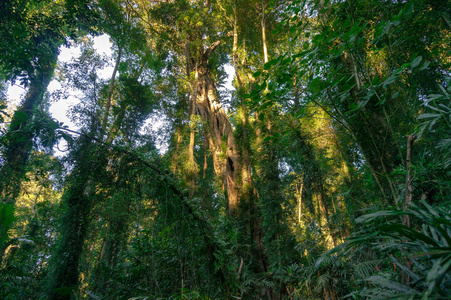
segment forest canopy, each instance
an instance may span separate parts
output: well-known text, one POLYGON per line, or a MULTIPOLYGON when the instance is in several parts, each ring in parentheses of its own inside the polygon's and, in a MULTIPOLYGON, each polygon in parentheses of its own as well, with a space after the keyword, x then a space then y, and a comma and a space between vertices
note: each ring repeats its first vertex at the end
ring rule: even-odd
POLYGON ((451 289, 451 0, 246 0, 1 0, 0 4, 0 299, 448 299, 451 289), (77 102, 66 113, 76 128, 63 123, 48 110, 56 102, 64 102, 76 94, 77 102), (113 50, 110 57, 102 56, 94 46, 94 37, 108 35, 113 50), (14 83, 25 89, 20 104, 15 107, 7 91, 14 83), (64 47, 81 50, 69 61, 61 61, 58 56, 64 47), (233 90, 224 88, 228 75, 232 77, 233 90), (49 92, 49 83, 58 82, 60 89, 49 92), (110 74, 101 76, 107 66, 110 74))

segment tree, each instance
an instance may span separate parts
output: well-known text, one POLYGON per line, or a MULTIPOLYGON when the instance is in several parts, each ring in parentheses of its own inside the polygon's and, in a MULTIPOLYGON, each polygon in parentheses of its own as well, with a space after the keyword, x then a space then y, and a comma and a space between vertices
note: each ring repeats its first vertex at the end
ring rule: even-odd
MULTIPOLYGON (((447 225, 449 197, 449 94, 449 52, 445 46, 450 42, 449 9, 437 1, 262 1, 164 1, 100 0, 95 2, 79 1, 26 3, 19 1, 5 3, 8 25, 0 25, 2 32, 15 27, 18 35, 9 38, 24 55, 39 48, 30 41, 20 29, 34 27, 24 21, 35 13, 55 12, 60 35, 81 45, 81 56, 58 66, 58 78, 66 92, 76 93, 81 101, 69 111, 79 130, 70 129, 45 114, 47 96, 38 101, 41 109, 32 111, 27 127, 30 154, 48 151, 27 164, 19 175, 15 192, 23 196, 17 204, 18 221, 11 231, 13 219, 11 205, 0 205, 0 241, 7 250, 0 275, 10 279, 2 296, 13 298, 34 295, 56 299, 89 298, 304 299, 387 296, 435 297, 447 295, 449 260, 447 225), (97 54, 87 30, 94 25, 98 33, 108 34, 113 45, 111 63, 97 54), (49 201, 38 200, 44 192, 52 200, 60 194, 50 194, 50 185, 62 190, 58 209, 40 207, 34 214, 21 206, 25 198, 36 208, 49 201), (68 142, 69 153, 57 163, 50 159, 50 148, 61 137, 68 142), (226 98, 222 88, 229 63, 234 69, 233 89, 226 98), (99 70, 111 67, 109 79, 99 77, 99 70), (51 255, 39 260, 45 242, 51 255), (45 211, 51 211, 55 221, 44 221, 45 211), (18 289, 25 279, 33 283, 25 290, 18 289), (36 241, 33 247, 26 246, 25 240, 36 241), (165 146, 159 149, 156 142, 164 140, 165 146), (414 207, 422 198, 423 208, 414 207)), ((19 76, 30 84, 40 69, 28 63, 31 59, 4 55, 1 75, 7 79, 19 76), (28 73, 7 72, 22 68, 28 73)), ((2 136, 4 153, 17 141, 8 132, 2 136)), ((39 31, 46 41, 55 41, 56 32, 39 31)), ((9 176, 4 186, 12 194, 9 176)), ((42 53, 34 56, 41 62, 46 56, 42 53)), ((0 106, 0 116, 5 119, 4 107, 0 106)))

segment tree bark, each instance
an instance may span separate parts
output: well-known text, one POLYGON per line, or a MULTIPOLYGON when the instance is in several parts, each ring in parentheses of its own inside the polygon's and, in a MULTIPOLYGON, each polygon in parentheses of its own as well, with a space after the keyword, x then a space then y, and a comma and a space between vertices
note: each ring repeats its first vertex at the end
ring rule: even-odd
MULTIPOLYGON (((408 135, 407 139, 406 168, 407 172, 406 176, 405 197, 404 205, 403 206, 404 210, 407 210, 410 206, 412 202, 412 179, 411 167, 412 163, 411 159, 412 151, 412 147, 413 143, 416 138, 416 135, 408 135)), ((410 281, 410 276, 404 271, 402 271, 401 280, 403 284, 408 285, 410 281)), ((403 215, 402 220, 402 224, 410 228, 411 226, 411 220, 409 215, 403 215)), ((411 259, 407 256, 406 263, 406 267, 411 271, 413 267, 413 263, 411 259)))
POLYGON ((233 129, 223 108, 218 98, 218 94, 216 86, 211 76, 208 61, 210 55, 215 49, 219 45, 219 41, 214 43, 206 50, 202 53, 200 61, 197 65, 196 71, 197 75, 197 97, 196 108, 202 118, 206 124, 208 133, 209 146, 213 156, 214 171, 227 189, 229 215, 236 215, 237 210, 240 197, 239 188, 237 185, 238 178, 237 174, 241 167, 237 144, 233 134, 233 129))
MULTIPOLYGON (((405 194, 405 199, 403 207, 404 209, 405 210, 409 208, 412 202, 412 176, 411 167, 412 163, 411 159, 412 151, 412 147, 413 143, 416 138, 415 135, 409 135, 407 138, 407 148, 406 163, 406 167, 407 175, 406 173, 405 194)), ((410 216, 408 215, 404 215, 403 218, 403 225, 408 226, 406 227, 411 227, 410 216)))
MULTIPOLYGON (((266 24, 265 15, 266 3, 262 3, 262 17, 261 21, 262 35, 263 53, 264 63, 267 63, 268 61, 267 41, 266 38, 266 24)), ((262 2, 264 2, 263 0, 262 2)))

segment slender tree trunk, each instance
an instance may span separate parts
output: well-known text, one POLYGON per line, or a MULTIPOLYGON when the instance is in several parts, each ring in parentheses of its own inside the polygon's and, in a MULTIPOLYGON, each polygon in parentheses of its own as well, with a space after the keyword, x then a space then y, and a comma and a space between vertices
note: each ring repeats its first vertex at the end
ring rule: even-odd
POLYGON ((298 200, 298 224, 301 225, 302 207, 302 196, 304 185, 303 180, 300 185, 300 188, 297 188, 298 200))
POLYGON ((193 96, 191 100, 190 119, 190 133, 189 152, 189 162, 194 165, 195 164, 194 155, 195 135, 195 126, 193 118, 195 115, 195 108, 196 102, 194 97, 193 96))
POLYGON ((190 198, 194 196, 196 179, 198 172, 198 167, 194 157, 195 135, 196 126, 194 117, 196 114, 197 85, 197 78, 194 79, 194 83, 191 77, 191 74, 193 70, 193 62, 191 58, 190 51, 191 44, 187 35, 185 42, 184 52, 186 63, 186 74, 187 80, 190 85, 190 92, 188 93, 189 109, 189 113, 188 118, 190 131, 188 151, 188 161, 187 180, 189 187, 190 194, 190 198))
MULTIPOLYGON (((412 203, 412 170, 411 172, 412 164, 412 147, 413 143, 416 138, 414 135, 409 135, 407 138, 407 146, 406 165, 407 175, 406 173, 405 194, 405 199, 403 207, 405 210, 409 208, 412 203)), ((406 227, 411 227, 410 217, 408 215, 404 215, 403 218, 403 225, 408 226, 406 227)))
POLYGON ((202 178, 204 179, 206 178, 206 174, 208 166, 208 140, 206 136, 204 136, 204 156, 203 173, 202 178))
MULTIPOLYGON (((253 185, 251 173, 250 142, 249 131, 250 131, 249 112, 242 98, 239 95, 241 102, 240 108, 241 110, 241 128, 242 134, 240 138, 241 170, 241 184, 242 198, 249 202, 253 196, 253 185)), ((243 83, 241 79, 238 59, 238 19, 237 8, 235 5, 234 14, 233 46, 232 53, 233 64, 238 85, 238 94, 240 95, 244 88, 243 83)), ((237 5, 237 0, 234 4, 237 5)), ((253 207, 255 204, 252 204, 253 207)))
MULTIPOLYGON (((406 165, 407 175, 406 173, 405 194, 405 199, 403 207, 405 211, 409 208, 412 203, 412 179, 413 181, 411 169, 412 163, 412 147, 413 143, 416 138, 416 135, 409 135, 407 138, 407 146, 406 165)), ((403 215, 402 220, 402 224, 410 228, 411 224, 410 215, 403 215)), ((402 284, 409 284, 410 280, 410 276, 405 272, 403 270, 402 275, 402 284)), ((412 271, 413 263, 410 258, 407 258, 406 267, 412 271)))
POLYGON ((115 80, 120 62, 122 53, 122 48, 123 47, 119 46, 118 52, 116 60, 111 79, 108 92, 107 100, 105 106, 105 113, 103 117, 102 124, 101 123, 102 132, 105 132, 107 128, 107 124, 110 110, 112 102, 113 97, 115 80))
POLYGON ((195 136, 195 130, 196 124, 194 118, 196 114, 196 99, 197 81, 193 84, 195 90, 190 93, 190 111, 189 116, 190 136, 188 152, 189 156, 188 177, 188 182, 190 189, 190 198, 192 198, 194 194, 197 174, 198 172, 198 167, 195 160, 194 156, 195 136))
POLYGON ((265 14, 266 4, 264 0, 262 2, 262 17, 261 21, 262 35, 263 53, 264 63, 267 63, 268 61, 267 41, 266 38, 266 16, 265 14))
MULTIPOLYGON (((196 104, 197 82, 193 82, 195 83, 191 83, 192 87, 192 90, 189 94, 188 98, 190 102, 189 105, 189 112, 190 134, 190 140, 188 152, 189 152, 189 160, 190 164, 195 164, 194 157, 195 131, 193 120, 193 116, 195 116, 196 104)), ((187 79, 189 82, 190 80, 192 69, 192 64, 190 56, 190 43, 188 39, 186 39, 185 44, 186 73, 187 79)))

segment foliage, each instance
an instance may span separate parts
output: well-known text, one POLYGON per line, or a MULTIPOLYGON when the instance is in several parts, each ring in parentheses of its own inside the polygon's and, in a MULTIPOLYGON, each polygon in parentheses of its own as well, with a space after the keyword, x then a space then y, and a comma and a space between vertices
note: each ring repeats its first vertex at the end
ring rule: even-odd
POLYGON ((0 298, 97 299, 299 299, 445 298, 450 293, 451 243, 450 195, 451 83, 449 79, 451 28, 449 8, 440 1, 324 1, 320 0, 178 1, 89 0, 33 1, 14 0, 0 3, 0 50, 0 151, 0 250, 0 298), (6 85, 18 80, 27 91, 22 102, 9 117, 6 85), (68 114, 74 125, 62 123, 47 112, 52 101, 62 101, 76 99, 68 114), (92 39, 96 34, 108 34, 112 45, 110 57, 99 55, 92 39), (57 61, 60 46, 79 47, 80 55, 62 63, 57 61), (50 80, 57 80, 62 87, 48 95, 50 80), (231 92, 223 88, 227 75, 233 76, 231 92), (64 142, 66 152, 53 156, 64 142))
POLYGON ((359 217, 356 221, 363 225, 362 229, 353 233, 343 244, 327 252, 316 264, 318 266, 322 264, 324 258, 328 255, 344 250, 342 255, 349 256, 354 249, 361 247, 370 247, 379 253, 380 264, 388 266, 391 262, 395 270, 386 269, 374 274, 365 274, 361 278, 366 286, 359 292, 355 292, 351 294, 375 298, 387 297, 413 299, 411 298, 433 299, 444 297, 449 293, 449 283, 451 279, 448 274, 451 268, 451 255, 449 248, 451 225, 450 211, 442 208, 435 208, 423 201, 421 206, 414 206, 406 211, 381 211, 359 217), (411 228, 399 223, 399 216, 409 216, 414 218, 416 224, 422 224, 415 228, 411 228), (401 271, 413 281, 409 286, 401 282, 401 271), (401 262, 405 260, 412 262, 408 268, 401 262), (376 286, 371 289, 367 284, 376 286))
POLYGON ((449 156, 451 144, 451 138, 445 134, 451 129, 451 108, 450 110, 451 102, 451 82, 450 78, 447 78, 446 85, 437 84, 441 94, 429 94, 425 106, 430 112, 426 112, 419 115, 417 119, 422 121, 418 129, 419 135, 423 134, 425 130, 431 131, 435 133, 436 129, 434 126, 437 122, 442 122, 444 123, 442 127, 445 131, 442 138, 440 130, 439 135, 440 139, 436 145, 436 148, 440 149, 442 154, 442 164, 445 169, 448 169, 451 165, 451 159, 449 156))
POLYGON ((2 203, 0 209, 1 219, 0 217, 1 222, 0 227, 1 228, 0 233, 0 245, 2 245, 9 240, 8 230, 15 219, 14 216, 14 208, 13 206, 6 203, 2 203))

